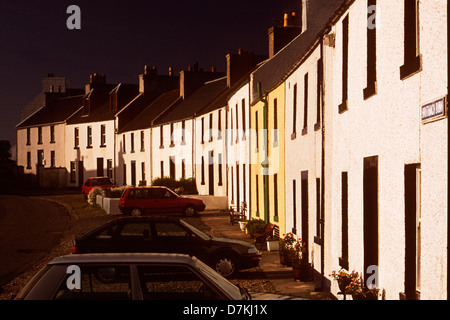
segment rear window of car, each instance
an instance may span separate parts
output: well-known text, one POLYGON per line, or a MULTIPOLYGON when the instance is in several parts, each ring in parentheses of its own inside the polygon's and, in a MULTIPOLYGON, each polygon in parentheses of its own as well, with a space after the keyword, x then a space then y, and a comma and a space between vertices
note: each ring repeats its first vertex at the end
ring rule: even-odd
POLYGON ((113 184, 112 183, 110 179, 106 178, 102 178, 98 179, 92 179, 92 186, 109 185, 113 184))

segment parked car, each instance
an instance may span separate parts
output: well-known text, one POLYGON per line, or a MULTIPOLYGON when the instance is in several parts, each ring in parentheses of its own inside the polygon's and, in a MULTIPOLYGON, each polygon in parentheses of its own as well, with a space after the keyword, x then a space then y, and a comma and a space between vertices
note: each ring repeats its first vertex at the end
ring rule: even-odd
POLYGON ((115 188, 116 186, 111 180, 110 178, 106 177, 91 177, 93 178, 88 178, 82 186, 82 193, 86 199, 91 190, 95 188, 95 187, 103 189, 108 189, 115 188))
POLYGON ((195 256, 209 265, 223 276, 231 276, 235 271, 247 269, 258 266, 261 259, 262 254, 253 244, 239 240, 212 237, 204 233, 182 219, 175 217, 142 216, 144 217, 125 217, 117 218, 90 231, 80 237, 76 237, 73 243, 72 253, 79 254, 101 252, 149 252, 172 253, 181 253, 195 256))
POLYGON ((120 203, 119 208, 123 214, 135 216, 141 216, 142 214, 159 213, 182 213, 187 216, 192 216, 197 213, 205 210, 206 206, 203 200, 198 198, 183 197, 177 194, 168 188, 164 187, 131 187, 124 190, 120 199, 120 203))
POLYGON ((251 296, 248 291, 238 287, 219 275, 208 266, 196 258, 179 254, 145 253, 115 253, 107 254, 70 255, 59 257, 51 261, 34 276, 19 293, 14 300, 250 300, 251 296))

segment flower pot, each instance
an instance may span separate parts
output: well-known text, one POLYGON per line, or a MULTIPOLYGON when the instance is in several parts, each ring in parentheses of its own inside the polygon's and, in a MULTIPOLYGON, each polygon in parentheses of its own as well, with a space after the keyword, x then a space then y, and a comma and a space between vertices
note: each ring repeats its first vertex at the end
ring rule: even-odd
POLYGON ((292 266, 293 272, 293 276, 294 280, 299 281, 301 280, 302 270, 301 264, 299 263, 293 263, 292 266))
POLYGON ((279 249, 279 241, 267 241, 267 250, 270 252, 274 251, 278 251, 279 249))
POLYGON ((245 221, 239 221, 239 224, 241 231, 245 232, 246 230, 247 222, 245 221))
POLYGON ((284 250, 280 250, 279 252, 280 260, 280 264, 284 266, 288 266, 288 267, 292 266, 292 261, 291 256, 289 251, 284 250))
POLYGON ((343 293, 345 292, 345 288, 351 283, 351 280, 349 279, 343 279, 338 281, 338 285, 341 292, 343 293))

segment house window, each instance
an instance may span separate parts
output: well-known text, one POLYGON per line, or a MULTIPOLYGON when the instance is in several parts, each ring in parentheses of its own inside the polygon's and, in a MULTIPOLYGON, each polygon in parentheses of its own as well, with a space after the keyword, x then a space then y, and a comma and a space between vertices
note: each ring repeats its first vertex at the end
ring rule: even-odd
POLYGON ((76 181, 76 163, 75 161, 71 161, 70 164, 70 181, 71 183, 75 183, 76 181))
POLYGON ((53 149, 51 152, 51 161, 50 165, 52 168, 56 166, 55 152, 53 149))
POLYGON ((38 166, 43 166, 45 165, 44 154, 44 150, 37 150, 37 166, 40 167, 38 166))
POLYGON ((348 229, 348 172, 342 172, 341 184, 342 188, 341 195, 341 212, 342 216, 341 221, 342 219, 341 228, 341 257, 339 260, 340 266, 348 270, 348 229))
POLYGON ((236 118, 236 143, 240 142, 239 141, 239 127, 238 112, 238 104, 236 104, 236 110, 235 114, 236 118))
POLYGON ((293 91, 293 119, 292 117, 293 123, 293 128, 291 136, 291 139, 295 139, 296 137, 297 118, 297 84, 294 84, 293 91))
POLYGON ((87 128, 87 148, 92 148, 92 128, 93 127, 89 126, 87 128))
POLYGON ((170 147, 174 147, 175 146, 174 139, 174 125, 172 122, 170 125, 170 147))
POLYGON ((41 144, 42 144, 42 127, 38 127, 38 142, 36 143, 41 144))
POLYGON ((78 149, 79 147, 79 128, 77 127, 75 128, 74 129, 74 149, 78 149))
POLYGON ((273 142, 274 146, 277 146, 278 140, 278 112, 277 99, 274 99, 273 102, 274 121, 274 127, 273 138, 273 142))
POLYGON ((201 144, 204 144, 204 117, 202 117, 201 120, 201 144))
POLYGON ((259 126, 258 111, 256 111, 255 114, 255 123, 256 139, 256 151, 258 151, 259 147, 259 126))
POLYGON ((126 164, 123 164, 123 184, 126 185, 127 185, 127 168, 126 164))
POLYGON ((130 134, 130 152, 133 153, 135 152, 134 134, 133 132, 131 133, 130 134))
POLYGON ((212 136, 213 130, 213 113, 210 113, 209 118, 209 142, 213 141, 213 134, 212 136))
POLYGON ((107 159, 107 177, 111 179, 112 179, 113 175, 112 173, 113 173, 112 163, 112 159, 107 159))
POLYGON ((163 125, 161 125, 160 128, 160 148, 164 148, 164 138, 163 125))
POLYGON ((125 155, 126 151, 126 136, 124 133, 122 136, 122 142, 123 152, 125 155))
POLYGON ((241 108, 242 116, 241 114, 242 120, 242 129, 243 131, 242 140, 245 140, 246 138, 246 122, 245 109, 246 105, 245 103, 245 99, 242 99, 241 106, 242 110, 241 108))
POLYGON ((349 44, 349 16, 347 15, 344 19, 342 23, 343 44, 342 57, 342 102, 339 106, 339 113, 342 113, 348 110, 348 66, 349 44))
POLYGON ((222 138, 222 125, 221 121, 222 115, 222 110, 218 110, 218 127, 217 125, 218 131, 218 140, 221 140, 222 138))
POLYGON ((218 156, 218 186, 222 186, 223 184, 222 176, 223 172, 222 161, 222 153, 219 153, 218 156))
POLYGON ((145 135, 144 131, 141 131, 140 134, 140 151, 142 151, 140 152, 145 151, 145 135))
POLYGON ((303 122, 303 126, 302 133, 303 135, 307 133, 307 129, 308 109, 308 96, 309 78, 308 73, 306 73, 304 77, 304 103, 303 122))
POLYGON ((100 147, 106 147, 106 127, 105 125, 101 125, 100 140, 101 142, 100 147))
POLYGON ((51 127, 50 125, 50 143, 55 143, 55 128, 53 124, 51 127))
POLYGON ((31 132, 30 128, 27 128, 26 133, 27 131, 27 136, 26 145, 31 145, 31 134, 30 130, 31 132))
POLYGON ((186 128, 185 126, 185 122, 183 119, 182 124, 182 130, 181 135, 182 133, 181 140, 181 144, 184 145, 186 143, 185 138, 185 132, 186 128))
POLYGON ((234 138, 233 129, 234 131, 233 126, 234 128, 233 121, 233 111, 231 108, 230 113, 230 144, 233 145, 233 136, 234 138))
POLYGON ((27 169, 31 169, 31 152, 27 152, 27 169))
POLYGON ((368 7, 367 12, 368 16, 367 23, 368 23, 367 28, 367 86, 363 92, 365 100, 376 94, 377 90, 377 82, 376 59, 376 48, 377 50, 376 41, 376 0, 368 0, 368 7))
POLYGON ((317 93, 316 102, 316 119, 315 130, 317 130, 320 128, 321 118, 322 100, 322 96, 323 76, 323 62, 322 58, 320 58, 317 63, 317 88, 316 95, 317 93))
POLYGON ((205 185, 205 165, 204 158, 202 155, 201 162, 201 185, 205 185))
POLYGON ((142 181, 146 181, 146 177, 145 162, 141 162, 141 179, 142 181))
POLYGON ((422 70, 422 61, 420 53, 420 40, 419 36, 420 32, 419 15, 419 0, 405 0, 404 3, 405 8, 404 13, 404 65, 400 67, 400 78, 403 80, 412 75, 422 70))
POLYGON ((160 175, 162 179, 164 176, 164 161, 160 161, 160 175))
POLYGON ((235 168, 231 167, 231 203, 234 203, 234 169, 235 168))

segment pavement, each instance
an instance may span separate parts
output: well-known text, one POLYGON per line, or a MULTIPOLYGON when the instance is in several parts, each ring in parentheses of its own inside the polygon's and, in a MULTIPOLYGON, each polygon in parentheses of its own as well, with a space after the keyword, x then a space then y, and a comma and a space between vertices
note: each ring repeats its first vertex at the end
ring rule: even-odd
MULTIPOLYGON (((268 251, 263 245, 262 256, 260 266, 267 279, 271 282, 275 289, 277 294, 300 297, 312 300, 327 300, 331 298, 328 292, 317 291, 314 282, 307 282, 294 280, 291 267, 287 267, 280 264, 279 255, 279 251, 268 251)), ((236 239, 246 241, 250 243, 255 241, 247 234, 240 229, 239 224, 231 225, 228 214, 221 213, 217 211, 207 211, 200 214, 202 221, 211 228, 211 232, 212 236, 236 239)))

